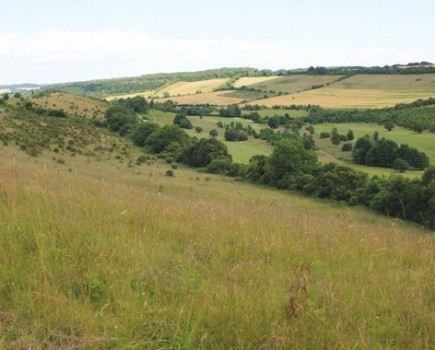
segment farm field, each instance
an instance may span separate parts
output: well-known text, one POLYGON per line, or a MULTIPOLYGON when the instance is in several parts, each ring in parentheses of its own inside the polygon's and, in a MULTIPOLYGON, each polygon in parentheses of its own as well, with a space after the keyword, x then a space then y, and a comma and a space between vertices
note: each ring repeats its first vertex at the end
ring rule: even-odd
POLYGON ((200 91, 202 93, 208 93, 212 92, 216 88, 230 79, 208 79, 210 80, 205 80, 189 82, 181 81, 174 83, 163 88, 157 91, 156 91, 155 95, 161 97, 167 92, 170 96, 185 95, 196 94, 200 91))
POLYGON ((42 96, 31 98, 32 103, 43 108, 54 109, 63 109, 68 114, 76 116, 83 116, 87 118, 92 118, 103 119, 108 105, 104 100, 89 97, 81 96, 60 92, 54 92, 49 94, 45 94, 42 96))
POLYGON ((104 161, 78 155, 67 159, 66 165, 55 165, 48 153, 32 159, 11 147, 0 146, 0 184, 2 205, 0 209, 0 306, 0 348, 163 348, 269 348, 333 348, 340 344, 345 348, 431 348, 435 341, 433 294, 435 277, 434 236, 413 225, 374 214, 361 208, 352 208, 234 181, 223 177, 200 173, 180 167, 172 178, 163 175, 170 165, 155 161, 137 166, 114 158, 104 161), (297 305, 293 314, 288 294, 290 288, 296 291, 297 305), (299 278, 306 279, 306 298, 296 286, 299 278))
POLYGON ((295 75, 279 77, 258 83, 250 85, 250 87, 264 91, 274 91, 279 92, 294 93, 309 89, 311 89, 313 85, 325 85, 329 83, 332 83, 342 76, 330 75, 302 75, 295 75))
POLYGON ((334 88, 357 89, 391 90, 424 91, 435 92, 435 74, 375 74, 377 75, 369 74, 358 74, 337 82, 333 84, 334 88))
POLYGON ((153 90, 148 90, 148 91, 132 93, 128 94, 123 94, 107 96, 105 99, 109 101, 113 101, 112 100, 124 98, 124 99, 128 98, 132 98, 137 96, 141 96, 145 98, 148 98, 155 95, 156 92, 153 90))
POLYGON ((414 147, 421 151, 426 153, 430 160, 432 165, 435 165, 435 133, 431 133, 427 131, 420 134, 405 128, 397 126, 391 131, 386 130, 383 125, 360 123, 348 123, 344 124, 320 124, 314 125, 315 133, 318 134, 323 131, 330 132, 333 127, 336 127, 340 134, 346 134, 350 128, 352 129, 356 138, 361 137, 367 134, 371 136, 377 130, 379 134, 379 138, 386 137, 384 138, 392 140, 399 144, 407 144, 412 147, 414 147))
POLYGON ((177 96, 166 98, 162 98, 155 100, 159 102, 163 102, 169 99, 175 102, 180 105, 198 105, 207 104, 223 106, 231 104, 237 104, 243 101, 243 99, 228 96, 224 96, 229 93, 227 91, 220 91, 216 92, 181 96, 177 96))
POLYGON ((240 78, 234 82, 233 86, 236 88, 239 88, 243 86, 249 86, 255 84, 267 82, 267 81, 276 79, 279 76, 266 76, 262 77, 244 77, 240 78))
POLYGON ((435 91, 420 91, 371 89, 343 88, 336 88, 335 85, 330 86, 294 94, 273 97, 261 100, 261 104, 270 107, 277 105, 289 105, 293 104, 300 105, 319 105, 325 108, 334 108, 338 109, 345 108, 376 108, 391 107, 398 103, 409 103, 419 99, 423 99, 435 96, 435 91))

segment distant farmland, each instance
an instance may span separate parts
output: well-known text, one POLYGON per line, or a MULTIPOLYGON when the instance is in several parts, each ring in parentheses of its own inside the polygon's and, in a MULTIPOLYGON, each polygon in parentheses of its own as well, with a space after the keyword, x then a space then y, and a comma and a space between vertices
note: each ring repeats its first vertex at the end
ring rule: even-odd
MULTIPOLYGON (((261 105, 269 106, 280 105, 304 105, 313 104, 328 108, 380 108, 388 106, 393 106, 398 103, 408 103, 416 100, 435 96, 435 74, 390 75, 386 74, 376 75, 369 74, 365 75, 357 75, 332 83, 324 87, 293 94, 273 97, 261 100, 261 105)), ((270 81, 265 84, 270 84, 274 81, 270 81)))
POLYGON ((220 85, 229 80, 227 79, 210 79, 208 80, 203 80, 190 82, 180 81, 170 85, 157 91, 156 95, 162 97, 166 92, 171 96, 184 95, 195 94, 199 92, 202 93, 209 93, 211 92, 220 85))
POLYGON ((164 99, 158 99, 159 103, 169 99, 179 104, 198 105, 204 104, 221 105, 235 104, 240 103, 244 99, 225 96, 229 91, 220 91, 218 92, 199 94, 181 96, 177 96, 164 99))
POLYGON ((237 88, 244 86, 250 86, 254 84, 262 83, 266 81, 273 80, 279 78, 276 76, 267 76, 265 77, 243 77, 237 80, 233 85, 237 88))

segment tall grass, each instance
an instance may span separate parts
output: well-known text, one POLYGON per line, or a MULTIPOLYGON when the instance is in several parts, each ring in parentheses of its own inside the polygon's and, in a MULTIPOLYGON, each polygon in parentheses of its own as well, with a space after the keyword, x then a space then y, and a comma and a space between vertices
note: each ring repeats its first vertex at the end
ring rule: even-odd
POLYGON ((434 236, 411 225, 374 215, 362 209, 351 209, 211 176, 205 181, 204 175, 181 169, 177 170, 175 178, 160 177, 161 165, 153 165, 143 171, 154 176, 141 175, 124 166, 104 175, 106 180, 101 181, 102 163, 84 163, 80 166, 80 157, 76 157, 73 173, 44 170, 39 164, 0 158, 0 348, 111 348, 115 349, 174 348, 241 348, 284 349, 377 348, 430 349, 435 345, 435 285, 434 236), (297 298, 297 314, 288 318, 289 292, 298 267, 309 267, 306 298, 297 298))

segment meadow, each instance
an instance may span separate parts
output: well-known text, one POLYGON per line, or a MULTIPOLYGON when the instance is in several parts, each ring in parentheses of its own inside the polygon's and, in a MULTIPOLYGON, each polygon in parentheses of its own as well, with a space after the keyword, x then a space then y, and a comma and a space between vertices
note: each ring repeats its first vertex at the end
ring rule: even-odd
POLYGON ((219 78, 221 79, 212 79, 196 81, 188 82, 182 81, 176 82, 158 90, 155 95, 160 97, 167 93, 171 96, 186 95, 201 93, 209 93, 215 91, 213 90, 230 79, 219 78))
POLYGON ((254 84, 263 83, 277 78, 277 76, 264 76, 260 77, 243 77, 236 80, 233 85, 235 88, 239 88, 243 86, 249 86, 254 84))
MULTIPOLYGON (((66 166, 55 166, 49 153, 33 158, 12 147, 0 146, 0 323, 0 348, 43 349, 101 348, 132 349, 192 348, 277 349, 350 349, 394 348, 399 349, 431 349, 435 344, 435 286, 434 235, 413 225, 374 214, 361 208, 351 208, 239 182, 223 177, 200 173, 180 167, 173 177, 163 176, 169 165, 153 160, 138 166, 112 157, 105 161, 79 155, 68 158, 66 166)), ((140 151, 131 150, 130 158, 139 155, 140 151)))
POLYGON ((82 116, 90 119, 94 118, 99 119, 104 119, 104 114, 108 107, 108 103, 103 100, 60 92, 52 92, 54 93, 45 94, 41 96, 36 96, 30 99, 32 103, 33 103, 37 106, 48 109, 62 109, 68 114, 76 116, 82 116))
POLYGON ((166 98, 160 98, 155 100, 159 102, 163 102, 169 99, 175 102, 180 105, 196 105, 209 104, 214 105, 223 106, 231 104, 237 104, 244 100, 243 99, 229 96, 225 96, 230 92, 223 90, 225 91, 221 91, 209 93, 197 94, 181 96, 177 96, 166 98))
POLYGON ((367 134, 371 136, 377 131, 379 134, 379 138, 385 137, 387 139, 395 141, 398 144, 408 144, 409 146, 417 148, 418 150, 426 153, 430 160, 431 164, 435 164, 435 133, 431 133, 427 131, 421 133, 417 133, 411 130, 398 126, 397 126, 391 131, 386 130, 383 125, 360 123, 348 123, 344 124, 320 124, 314 125, 315 131, 318 134, 323 131, 330 132, 335 126, 340 134, 346 134, 349 129, 353 130, 356 139, 367 134))

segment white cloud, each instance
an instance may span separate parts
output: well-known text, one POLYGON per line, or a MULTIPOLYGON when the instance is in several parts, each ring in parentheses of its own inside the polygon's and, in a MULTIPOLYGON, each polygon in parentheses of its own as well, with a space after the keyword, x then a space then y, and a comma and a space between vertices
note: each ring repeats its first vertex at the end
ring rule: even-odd
POLYGON ((389 48, 365 47, 326 47, 294 46, 292 42, 279 43, 275 42, 258 42, 235 40, 162 40, 148 36, 141 32, 126 32, 115 30, 107 30, 90 32, 78 31, 73 32, 49 30, 30 36, 24 36, 8 34, 0 34, 0 84, 15 82, 57 82, 61 81, 116 77, 162 71, 169 72, 184 70, 196 70, 226 66, 247 66, 272 69, 306 67, 310 65, 318 65, 387 64, 425 59, 434 55, 421 56, 422 53, 389 48))

